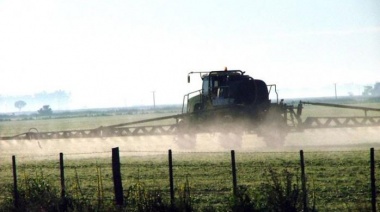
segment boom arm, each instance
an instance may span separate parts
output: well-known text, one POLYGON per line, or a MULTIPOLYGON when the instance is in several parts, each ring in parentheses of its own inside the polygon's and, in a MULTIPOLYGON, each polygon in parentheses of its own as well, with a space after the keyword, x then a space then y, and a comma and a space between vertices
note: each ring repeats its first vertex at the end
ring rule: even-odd
POLYGON ((373 111, 380 112, 380 108, 375 108, 356 106, 343 105, 326 103, 304 102, 300 102, 300 104, 307 104, 321 106, 340 108, 360 110, 364 110, 365 116, 357 116, 335 117, 307 117, 298 128, 302 129, 325 128, 342 128, 361 127, 376 126, 380 126, 380 116, 367 116, 367 111, 373 111))
POLYGON ((306 104, 322 106, 334 107, 341 108, 352 109, 356 109, 363 110, 365 112, 365 116, 367 116, 367 111, 376 111, 380 112, 380 109, 378 108, 363 107, 357 106, 340 105, 338 104, 323 103, 307 102, 302 102, 301 100, 301 104, 306 104))

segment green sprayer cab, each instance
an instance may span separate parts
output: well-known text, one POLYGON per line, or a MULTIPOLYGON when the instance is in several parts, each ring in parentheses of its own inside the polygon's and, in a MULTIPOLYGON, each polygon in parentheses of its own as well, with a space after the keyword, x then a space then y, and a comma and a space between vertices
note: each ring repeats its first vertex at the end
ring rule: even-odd
POLYGON ((193 114, 183 121, 188 122, 185 126, 190 129, 193 126, 199 128, 208 129, 212 128, 213 131, 233 131, 237 133, 240 131, 254 131, 266 137, 270 136, 271 141, 274 139, 279 140, 287 130, 285 117, 286 107, 278 102, 277 93, 273 105, 269 97, 270 91, 275 89, 275 85, 267 85, 264 81, 253 78, 240 70, 225 70, 223 71, 199 72, 190 72, 188 76, 188 82, 190 82, 190 75, 195 74, 199 74, 202 80, 202 89, 189 93, 184 96, 183 113, 193 114), (276 131, 282 133, 273 133, 273 129, 269 134, 267 129, 259 130, 264 126, 277 127, 276 131))
MULTIPOLYGON (((254 79, 248 75, 244 75, 244 71, 236 70, 229 71, 213 71, 201 76, 202 80, 202 88, 199 94, 189 99, 189 102, 187 106, 187 112, 192 112, 197 111, 214 109, 224 107, 231 107, 238 106, 251 108, 253 113, 255 108, 260 107, 263 109, 268 109, 270 102, 268 89, 266 83, 261 80, 254 79)), ((188 78, 190 80, 190 74, 188 78)), ((193 74, 194 72, 189 73, 193 74)))

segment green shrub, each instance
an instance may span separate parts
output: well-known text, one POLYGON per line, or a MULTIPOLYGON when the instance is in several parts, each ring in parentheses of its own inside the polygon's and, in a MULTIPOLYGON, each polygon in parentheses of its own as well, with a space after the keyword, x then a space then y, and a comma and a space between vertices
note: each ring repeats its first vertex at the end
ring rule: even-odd
POLYGON ((259 187, 259 192, 257 200, 261 210, 278 211, 285 211, 289 212, 296 211, 302 211, 303 207, 301 195, 302 190, 301 190, 299 185, 300 181, 299 177, 285 168, 280 172, 276 171, 269 167, 264 174, 266 179, 259 187))
POLYGON ((254 202, 250 196, 250 195, 248 192, 248 187, 243 185, 239 185, 236 190, 236 194, 233 194, 229 204, 230 204, 229 207, 232 211, 236 212, 245 211, 256 211, 254 202))
POLYGON ((177 211, 181 211, 185 212, 192 211, 194 210, 192 204, 191 188, 190 183, 188 179, 188 176, 186 176, 186 179, 184 183, 179 187, 178 192, 178 197, 175 202, 175 206, 174 210, 177 211))
MULTIPOLYGON (((18 187, 18 197, 17 208, 14 204, 14 199, 8 199, 6 203, 1 206, 1 211, 59 211, 62 206, 61 197, 60 199, 59 192, 42 176, 30 177, 24 174, 24 178, 20 180, 18 187)), ((13 185, 8 185, 8 191, 11 197, 13 195, 13 185)))
POLYGON ((150 191, 146 190, 144 183, 143 183, 139 181, 138 182, 130 186, 125 197, 128 211, 137 211, 141 212, 148 211, 167 211, 169 208, 162 200, 161 196, 160 191, 150 191))

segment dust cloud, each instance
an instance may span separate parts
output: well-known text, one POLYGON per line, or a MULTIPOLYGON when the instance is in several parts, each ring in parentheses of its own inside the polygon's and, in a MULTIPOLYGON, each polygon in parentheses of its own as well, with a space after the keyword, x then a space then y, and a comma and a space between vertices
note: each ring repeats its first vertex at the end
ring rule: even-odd
POLYGON ((356 128, 347 128, 325 129, 321 129, 305 130, 304 132, 298 133, 288 134, 286 141, 287 148, 296 148, 305 150, 326 151, 348 151, 363 150, 367 150, 372 147, 380 147, 380 127, 360 127, 356 128))
POLYGON ((238 135, 231 133, 197 134, 199 135, 189 137, 161 136, 125 137, 94 138, 78 139, 32 140, 4 140, 0 141, 0 160, 3 162, 11 162, 11 155, 32 159, 45 159, 47 158, 56 159, 61 152, 67 155, 71 155, 82 158, 101 157, 110 157, 112 148, 119 147, 121 154, 126 153, 133 153, 138 155, 155 154, 166 154, 169 149, 175 152, 227 152, 231 150, 252 152, 255 151, 265 152, 278 151, 298 151, 302 149, 308 151, 338 151, 367 150, 372 147, 376 148, 380 148, 380 127, 369 127, 365 128, 327 129, 306 130, 303 132, 287 134, 284 147, 280 147, 275 149, 268 147, 262 138, 254 134, 246 134, 238 135))

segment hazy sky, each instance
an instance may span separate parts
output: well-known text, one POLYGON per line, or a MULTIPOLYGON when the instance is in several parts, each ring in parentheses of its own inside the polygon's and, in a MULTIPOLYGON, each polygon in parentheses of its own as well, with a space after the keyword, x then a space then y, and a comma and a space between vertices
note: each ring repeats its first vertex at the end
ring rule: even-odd
POLYGON ((127 106, 152 103, 152 91, 156 91, 156 104, 182 103, 183 94, 200 88, 199 76, 194 76, 191 84, 186 84, 187 73, 191 71, 201 71, 222 70, 226 66, 230 69, 240 69, 255 78, 263 79, 269 84, 276 83, 282 98, 325 95, 333 95, 333 85, 352 85, 354 94, 361 94, 361 87, 356 84, 373 84, 380 79, 380 0, 322 0, 318 1, 274 0, 214 0, 193 0, 189 1, 171 0, 119 0, 90 0, 86 1, 70 0, 55 1, 51 0, 39 1, 0 0, 0 70, 1 76, 0 95, 11 95, 30 94, 43 91, 65 90, 72 93, 72 107, 127 106))

